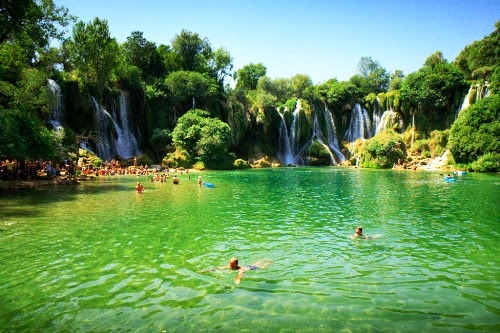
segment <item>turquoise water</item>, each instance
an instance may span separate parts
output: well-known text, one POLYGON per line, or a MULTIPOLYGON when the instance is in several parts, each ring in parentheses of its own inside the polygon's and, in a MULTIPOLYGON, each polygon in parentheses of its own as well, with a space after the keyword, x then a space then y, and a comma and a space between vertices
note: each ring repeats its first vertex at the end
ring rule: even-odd
POLYGON ((117 176, 82 183, 78 186, 63 186, 1 196, 0 208, 0 332, 235 332, 453 332, 500 331, 499 209, 500 179, 497 175, 469 174, 447 184, 440 173, 387 171, 329 168, 280 168, 229 172, 204 172, 180 175, 181 184, 149 183, 147 177, 117 176), (235 255, 244 266, 262 259, 275 260, 267 268, 246 272, 240 285, 233 283, 237 273, 223 269, 202 274, 200 270, 225 265, 235 255), (357 225, 375 239, 350 239, 357 225), (198 175, 215 184, 215 188, 200 187, 195 183, 198 175), (147 188, 143 194, 135 193, 134 186, 139 179, 147 188))

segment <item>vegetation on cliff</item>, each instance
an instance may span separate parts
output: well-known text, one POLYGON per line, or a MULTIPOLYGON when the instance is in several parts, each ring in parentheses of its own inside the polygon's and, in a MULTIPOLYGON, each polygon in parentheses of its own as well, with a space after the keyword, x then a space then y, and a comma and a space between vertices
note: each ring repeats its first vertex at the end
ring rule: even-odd
MULTIPOLYGON (((133 31, 124 43, 120 44, 110 34, 107 20, 96 18, 90 22, 75 22, 70 38, 62 40, 65 26, 75 20, 64 7, 57 7, 52 0, 28 0, 22 2, 6 1, 2 8, 6 15, 0 16, 0 141, 0 158, 34 159, 39 158, 61 160, 78 154, 78 143, 83 140, 95 148, 99 143, 94 101, 107 110, 116 109, 125 90, 130 98, 131 127, 147 160, 188 167, 196 163, 201 168, 217 168, 248 167, 250 160, 264 160, 275 166, 280 150, 280 128, 284 125, 295 134, 293 144, 300 146, 307 157, 300 160, 311 165, 328 165, 332 163, 332 152, 326 143, 326 132, 340 142, 342 152, 350 163, 357 155, 363 167, 391 167, 394 162, 408 158, 407 152, 413 156, 434 156, 449 148, 456 162, 474 170, 498 171, 499 144, 494 116, 498 116, 498 104, 495 99, 500 82, 499 36, 500 22, 496 23, 492 34, 467 46, 453 62, 448 62, 439 51, 429 56, 418 71, 406 75, 399 70, 389 74, 378 61, 367 56, 360 59, 357 72, 346 82, 334 78, 315 85, 307 74, 298 74, 291 78, 269 78, 265 64, 251 63, 233 71, 233 58, 225 48, 213 49, 208 39, 184 29, 173 38, 170 45, 158 45, 146 39, 141 31, 133 31), (353 151, 344 136, 351 124, 356 103, 367 110, 367 117, 374 119, 384 111, 393 112, 388 127, 377 133, 373 127, 362 144, 354 144, 359 150, 353 151), (63 131, 56 131, 47 125, 52 97, 47 88, 47 79, 57 80, 62 89, 64 112, 63 131), (470 107, 457 114, 463 103, 467 90, 470 107), (55 38, 62 41, 58 48, 49 47, 49 41, 55 38), (237 82, 234 88, 225 84, 230 76, 237 82), (324 121, 323 112, 330 113, 331 124, 324 121)), ((109 124, 110 138, 118 135, 114 124, 109 124)))

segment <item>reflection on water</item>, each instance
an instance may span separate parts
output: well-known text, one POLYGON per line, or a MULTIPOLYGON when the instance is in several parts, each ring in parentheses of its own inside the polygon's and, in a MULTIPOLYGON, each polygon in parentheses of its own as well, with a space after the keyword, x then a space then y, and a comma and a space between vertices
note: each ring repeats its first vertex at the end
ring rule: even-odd
POLYGON ((277 331, 325 332, 340 331, 360 332, 375 331, 393 332, 408 331, 498 331, 500 327, 499 306, 498 233, 499 217, 497 176, 470 174, 454 183, 445 183, 439 173, 424 173, 323 168, 284 168, 280 169, 203 173, 203 180, 216 184, 215 188, 198 187, 195 176, 182 175, 180 184, 151 183, 144 177, 139 179, 147 188, 141 195, 134 192, 137 177, 110 177, 72 187, 53 188, 3 197, 0 203, 0 259, 0 326, 8 331, 157 331, 178 332, 207 330, 272 332, 277 331), (202 269, 224 265, 235 255, 244 266, 263 258, 275 260, 268 268, 246 272, 240 285, 233 284, 236 273, 225 269, 201 274, 202 269), (367 235, 380 235, 377 239, 350 239, 359 224, 367 235))

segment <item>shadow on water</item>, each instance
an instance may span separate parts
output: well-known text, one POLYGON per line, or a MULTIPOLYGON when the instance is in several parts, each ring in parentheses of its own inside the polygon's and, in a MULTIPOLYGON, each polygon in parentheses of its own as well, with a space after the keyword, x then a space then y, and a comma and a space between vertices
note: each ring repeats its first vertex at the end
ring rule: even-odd
POLYGON ((35 217, 41 214, 41 211, 34 208, 50 203, 65 202, 72 202, 77 200, 80 195, 95 195, 108 193, 129 192, 132 190, 130 184, 118 183, 101 183, 89 184, 83 182, 77 185, 58 185, 17 191, 6 194, 2 194, 2 200, 0 200, 0 219, 5 218, 16 218, 35 217), (23 207, 11 202, 19 202, 20 199, 23 203, 23 207))

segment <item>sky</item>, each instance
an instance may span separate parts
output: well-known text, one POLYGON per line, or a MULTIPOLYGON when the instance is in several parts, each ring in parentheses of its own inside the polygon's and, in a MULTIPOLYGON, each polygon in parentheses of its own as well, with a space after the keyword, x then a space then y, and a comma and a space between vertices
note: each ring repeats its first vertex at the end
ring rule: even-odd
POLYGON ((388 71, 401 70, 407 75, 421 68, 426 59, 436 51, 441 51, 446 59, 451 63, 465 46, 492 33, 496 21, 500 19, 500 0, 381 0, 375 1, 357 0, 232 0, 53 0, 57 5, 66 7, 80 21, 87 23, 97 17, 107 20, 111 35, 122 44, 133 31, 141 31, 146 39, 155 43, 170 45, 173 39, 184 29, 208 39, 213 50, 221 47, 229 51, 233 59, 233 71, 251 63, 263 63, 267 70, 267 76, 274 78, 290 78, 297 74, 307 74, 315 85, 333 78, 344 81, 355 75, 361 57, 370 57, 388 71))

